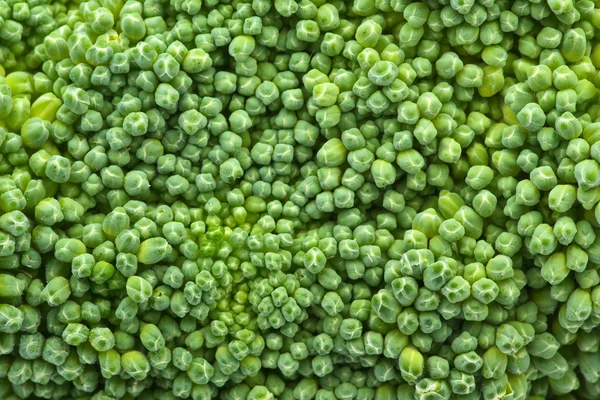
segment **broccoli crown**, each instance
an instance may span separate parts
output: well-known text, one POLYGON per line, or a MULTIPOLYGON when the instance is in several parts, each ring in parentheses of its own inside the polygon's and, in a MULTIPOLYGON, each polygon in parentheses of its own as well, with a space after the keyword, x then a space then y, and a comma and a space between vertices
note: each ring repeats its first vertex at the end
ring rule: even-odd
POLYGON ((325 400, 543 400, 600 399, 600 2, 583 0, 0 0, 0 396, 5 400, 31 399, 112 400, 122 399, 325 400))

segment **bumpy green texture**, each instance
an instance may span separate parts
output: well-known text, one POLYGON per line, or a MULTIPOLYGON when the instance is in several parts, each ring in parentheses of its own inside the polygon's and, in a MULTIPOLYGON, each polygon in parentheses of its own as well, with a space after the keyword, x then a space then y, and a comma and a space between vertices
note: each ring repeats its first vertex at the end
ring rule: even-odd
POLYGON ((600 391, 600 1, 589 0, 0 0, 0 399, 109 400, 209 400, 598 400, 600 391))

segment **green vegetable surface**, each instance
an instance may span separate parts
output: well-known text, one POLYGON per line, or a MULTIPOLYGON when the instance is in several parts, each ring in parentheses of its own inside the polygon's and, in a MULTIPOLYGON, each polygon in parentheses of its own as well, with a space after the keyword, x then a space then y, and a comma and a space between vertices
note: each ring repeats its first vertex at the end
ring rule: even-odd
POLYGON ((600 400, 600 0, 0 0, 0 399, 111 400, 209 400, 600 400))

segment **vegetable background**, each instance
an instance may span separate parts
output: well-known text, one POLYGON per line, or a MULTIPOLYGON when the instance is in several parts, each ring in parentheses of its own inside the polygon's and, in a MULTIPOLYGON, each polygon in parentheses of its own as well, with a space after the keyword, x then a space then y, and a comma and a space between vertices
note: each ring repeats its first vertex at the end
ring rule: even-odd
POLYGON ((0 396, 4 400, 31 399, 111 400, 116 399, 339 400, 598 400, 600 389, 600 2, 591 0, 71 0, 1 0, 0 5, 0 396))

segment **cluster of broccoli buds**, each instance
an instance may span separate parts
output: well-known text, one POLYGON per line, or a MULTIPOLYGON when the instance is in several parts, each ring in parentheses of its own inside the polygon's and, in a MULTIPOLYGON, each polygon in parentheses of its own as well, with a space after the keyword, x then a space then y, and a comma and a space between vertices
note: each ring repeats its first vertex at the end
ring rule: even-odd
POLYGON ((600 398, 600 30, 600 4, 591 0, 142 0, 7 0, 0 3, 0 396, 5 400, 32 399, 114 400, 119 399, 338 400, 592 400, 600 398))

